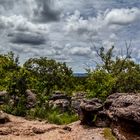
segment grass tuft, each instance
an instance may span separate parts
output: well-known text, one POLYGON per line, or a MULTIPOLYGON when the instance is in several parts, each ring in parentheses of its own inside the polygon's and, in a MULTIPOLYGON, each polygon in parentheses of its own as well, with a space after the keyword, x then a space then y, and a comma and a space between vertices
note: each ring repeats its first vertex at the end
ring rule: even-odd
POLYGON ((117 140, 112 133, 110 128, 105 128, 103 132, 103 134, 106 140, 117 140))

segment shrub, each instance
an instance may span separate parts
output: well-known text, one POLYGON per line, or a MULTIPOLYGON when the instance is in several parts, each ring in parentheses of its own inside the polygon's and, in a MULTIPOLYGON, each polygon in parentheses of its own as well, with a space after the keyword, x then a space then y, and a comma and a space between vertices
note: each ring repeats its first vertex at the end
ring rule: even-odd
POLYGON ((25 104, 26 101, 22 96, 18 102, 17 102, 16 106, 15 106, 10 103, 6 105, 3 106, 2 109, 4 111, 7 113, 18 116, 26 116, 26 112, 27 110, 25 104))
POLYGON ((88 94, 87 96, 91 98, 94 97, 101 98, 99 99, 105 100, 106 97, 111 94, 116 82, 116 78, 115 78, 110 74, 102 70, 97 70, 91 73, 90 74, 87 80, 87 84, 88 94))
POLYGON ((48 114, 48 118, 47 118, 50 123, 54 123, 59 125, 64 124, 68 124, 73 122, 77 120, 78 120, 78 116, 76 114, 68 112, 61 113, 59 110, 53 110, 48 114))
POLYGON ((60 125, 63 124, 68 124, 77 120, 78 120, 78 116, 75 114, 71 112, 61 112, 61 111, 57 109, 45 108, 41 107, 37 107, 33 109, 29 111, 28 110, 28 114, 27 117, 30 118, 36 119, 37 118, 47 120, 48 122, 60 125))

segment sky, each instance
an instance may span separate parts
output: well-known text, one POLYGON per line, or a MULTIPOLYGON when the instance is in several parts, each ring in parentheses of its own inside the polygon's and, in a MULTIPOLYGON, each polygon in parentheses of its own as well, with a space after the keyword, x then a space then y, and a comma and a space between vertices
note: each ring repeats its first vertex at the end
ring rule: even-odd
POLYGON ((0 53, 6 53, 12 51, 17 55, 19 55, 21 64, 22 64, 27 60, 32 57, 47 57, 50 59, 54 59, 60 62, 66 62, 69 67, 71 67, 74 72, 85 72, 85 68, 95 66, 95 61, 98 61, 97 55, 95 49, 103 46, 107 49, 114 45, 115 47, 115 53, 120 54, 120 49, 124 51, 123 56, 125 53, 126 41, 129 46, 130 41, 131 43, 133 60, 139 63, 140 61, 140 0, 0 0, 0 53))

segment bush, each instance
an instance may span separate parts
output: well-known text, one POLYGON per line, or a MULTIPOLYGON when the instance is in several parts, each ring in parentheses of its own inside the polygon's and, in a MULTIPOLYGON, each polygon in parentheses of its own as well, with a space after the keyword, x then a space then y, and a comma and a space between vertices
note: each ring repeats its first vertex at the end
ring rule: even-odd
POLYGON ((9 76, 9 80, 7 86, 8 95, 7 96, 7 103, 4 107, 3 110, 8 113, 19 116, 26 116, 27 107, 26 106, 26 90, 28 86, 27 81, 27 76, 28 72, 24 69, 20 68, 21 69, 16 70, 12 73, 9 76))
POLYGON ((4 111, 7 113, 18 116, 26 116, 27 108, 26 110, 25 102, 26 102, 24 98, 22 96, 18 102, 17 102, 16 106, 11 104, 11 103, 8 104, 3 106, 2 109, 4 111))
POLYGON ((96 50, 99 57, 101 61, 101 64, 97 64, 96 69, 93 71, 88 70, 89 74, 87 82, 87 90, 89 94, 88 97, 97 97, 103 99, 103 100, 107 98, 106 97, 112 93, 119 92, 139 92, 140 90, 140 65, 134 62, 131 58, 131 53, 130 46, 126 46, 126 53, 125 57, 118 57, 118 56, 113 54, 114 45, 111 48, 107 50, 103 47, 102 47, 98 50, 96 50))
POLYGON ((116 82, 116 78, 115 78, 110 74, 102 70, 97 70, 89 74, 89 76, 87 80, 87 87, 88 91, 87 89, 88 95, 86 95, 90 98, 96 97, 101 99, 104 100, 105 100, 107 96, 111 94, 116 82))
POLYGON ((71 69, 67 67, 65 63, 56 62, 56 61, 52 59, 48 59, 47 57, 42 57, 38 58, 31 58, 24 63, 24 68, 29 71, 32 77, 35 77, 31 80, 35 81, 35 78, 37 83, 32 82, 32 84, 36 84, 31 86, 35 87, 39 92, 43 92, 45 88, 48 94, 55 88, 59 89, 57 90, 63 89, 67 89, 65 88, 70 87, 72 86, 71 81, 72 75, 72 71, 71 69))
POLYGON ((48 116, 48 110, 42 107, 37 106, 37 107, 34 108, 28 111, 27 112, 27 118, 36 119, 37 118, 42 119, 46 119, 48 116))
POLYGON ((37 118, 47 120, 48 122, 60 125, 63 124, 68 124, 77 120, 78 120, 78 116, 75 114, 71 112, 63 112, 63 114, 60 110, 56 109, 46 108, 40 107, 36 107, 36 108, 29 111, 28 112, 28 118, 32 118, 35 119, 37 118))
POLYGON ((50 123, 54 123, 59 125, 72 123, 73 122, 77 120, 78 120, 78 116, 76 114, 68 112, 62 113, 58 110, 53 110, 48 114, 48 118, 47 118, 50 123))
POLYGON ((140 67, 137 63, 136 65, 133 61, 127 61, 126 60, 125 65, 123 69, 116 77, 117 77, 116 86, 116 92, 139 92, 140 90, 140 67))

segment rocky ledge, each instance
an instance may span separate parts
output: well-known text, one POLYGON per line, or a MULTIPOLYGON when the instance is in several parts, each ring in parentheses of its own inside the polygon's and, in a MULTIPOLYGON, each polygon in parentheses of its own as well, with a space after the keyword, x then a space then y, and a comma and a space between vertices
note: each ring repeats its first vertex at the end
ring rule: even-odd
POLYGON ((109 96, 103 104, 99 99, 83 100, 80 106, 81 113, 80 114, 81 123, 84 124, 93 125, 99 127, 109 127, 111 128, 113 133, 115 134, 118 139, 119 140, 140 140, 140 94, 129 93, 116 93, 109 96))

